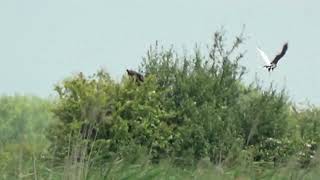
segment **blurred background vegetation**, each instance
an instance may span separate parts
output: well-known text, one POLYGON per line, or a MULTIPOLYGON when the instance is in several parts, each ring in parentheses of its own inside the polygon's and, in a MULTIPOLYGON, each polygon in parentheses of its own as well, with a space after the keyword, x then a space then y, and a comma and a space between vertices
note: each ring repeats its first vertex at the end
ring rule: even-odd
POLYGON ((249 84, 241 80, 247 71, 241 64, 241 60, 245 58, 245 52, 238 51, 245 38, 242 33, 232 42, 227 42, 224 33, 216 32, 207 52, 202 52, 197 46, 192 53, 180 55, 172 48, 164 48, 157 44, 151 46, 141 63, 139 71, 145 73, 145 81, 139 84, 125 74, 120 82, 114 81, 107 72, 100 70, 89 76, 81 73, 69 77, 55 85, 56 99, 42 99, 38 97, 17 95, 0 97, 0 179, 213 179, 315 179, 320 175, 317 171, 319 158, 318 147, 320 140, 320 108, 310 105, 301 107, 290 101, 285 90, 278 90, 271 85, 267 88, 262 88, 258 80, 249 84))

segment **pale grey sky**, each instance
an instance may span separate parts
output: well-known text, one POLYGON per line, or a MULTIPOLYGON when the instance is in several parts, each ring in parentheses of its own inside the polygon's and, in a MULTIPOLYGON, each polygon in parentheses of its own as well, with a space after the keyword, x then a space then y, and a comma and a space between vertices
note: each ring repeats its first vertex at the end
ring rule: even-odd
POLYGON ((53 94, 53 84, 76 72, 82 71, 87 74, 93 73, 99 68, 104 67, 115 78, 120 79, 126 68, 136 68, 139 64, 149 46, 157 40, 163 45, 168 46, 172 44, 178 49, 186 48, 192 50, 195 43, 204 44, 209 43, 214 32, 222 26, 224 26, 229 39, 241 31, 242 25, 246 23, 246 35, 251 38, 242 47, 248 51, 243 63, 247 66, 249 72, 246 76, 248 81, 252 80, 256 74, 267 84, 273 80, 279 88, 286 87, 292 99, 299 102, 308 99, 311 103, 320 104, 319 59, 320 25, 319 21, 320 13, 320 1, 312 0, 301 1, 297 0, 244 0, 240 1, 232 0, 217 1, 213 0, 157 0, 120 0, 116 1, 102 0, 30 0, 26 1, 16 0, 0 0, 0 94, 29 93, 45 97, 53 94), (271 74, 258 67, 264 63, 258 57, 255 48, 258 45, 272 57, 287 39, 289 43, 289 48, 286 56, 279 64, 278 68, 271 74))

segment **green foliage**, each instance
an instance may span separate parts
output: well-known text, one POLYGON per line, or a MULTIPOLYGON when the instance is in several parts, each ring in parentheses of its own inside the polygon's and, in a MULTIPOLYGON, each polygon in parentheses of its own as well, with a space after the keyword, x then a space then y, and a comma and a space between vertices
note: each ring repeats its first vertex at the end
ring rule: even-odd
POLYGON ((41 159, 46 155, 46 151, 49 144, 48 140, 45 137, 45 129, 49 123, 53 119, 50 111, 51 103, 36 97, 20 96, 2 96, 0 99, 0 169, 1 179, 8 176, 17 177, 27 174, 34 171, 33 163, 41 159))
POLYGON ((51 127, 47 137, 54 143, 52 149, 56 157, 64 158, 73 154, 75 149, 82 149, 81 153, 93 155, 108 159, 115 153, 125 156, 129 155, 141 147, 145 147, 155 163, 163 158, 170 157, 177 163, 181 165, 191 165, 203 158, 208 157, 213 163, 218 164, 233 159, 232 155, 254 146, 252 157, 256 160, 273 161, 277 159, 285 160, 295 152, 291 149, 294 143, 282 143, 278 145, 270 145, 269 139, 277 141, 286 142, 290 131, 290 127, 288 122, 290 118, 290 105, 284 91, 279 93, 270 85, 270 89, 264 90, 256 83, 249 86, 244 85, 241 81, 246 69, 238 63, 245 55, 238 50, 239 46, 245 39, 242 33, 236 38, 232 45, 228 48, 223 33, 215 32, 213 42, 205 55, 196 47, 193 54, 180 57, 173 48, 165 49, 157 44, 150 48, 140 67, 141 71, 146 73, 145 83, 137 83, 126 76, 119 83, 112 81, 106 72, 100 71, 92 76, 86 77, 81 73, 58 84, 55 89, 59 95, 59 100, 53 110, 59 121, 51 127))
POLYGON ((178 55, 173 48, 166 49, 156 44, 149 49, 140 66, 140 71, 145 73, 144 83, 138 83, 126 75, 120 82, 113 81, 107 72, 101 70, 90 76, 79 73, 62 81, 54 86, 58 96, 54 102, 34 97, 16 96, 12 97, 4 96, 0 98, 0 173, 2 179, 123 179, 238 179, 284 179, 288 177, 297 179, 318 177, 319 159, 318 146, 320 139, 319 123, 320 117, 320 110, 314 106, 301 110, 290 102, 284 90, 279 92, 272 85, 267 89, 262 88, 257 82, 247 85, 242 80, 246 69, 239 63, 244 57, 244 52, 239 51, 239 47, 245 39, 242 33, 229 45, 223 33, 215 32, 211 47, 205 52, 196 47, 192 54, 178 55))
POLYGON ((310 165, 314 166, 318 161, 317 157, 318 148, 320 141, 320 133, 319 129, 320 117, 320 110, 319 108, 310 106, 306 109, 301 110, 297 111, 295 107, 293 107, 294 111, 295 111, 294 116, 296 119, 296 129, 299 139, 300 144, 299 145, 298 159, 303 167, 310 165))

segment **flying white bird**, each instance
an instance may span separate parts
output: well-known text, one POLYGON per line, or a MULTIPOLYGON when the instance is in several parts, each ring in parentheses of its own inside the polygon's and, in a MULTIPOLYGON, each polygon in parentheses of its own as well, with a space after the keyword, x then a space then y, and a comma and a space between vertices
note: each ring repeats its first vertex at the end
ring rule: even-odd
POLYGON ((275 69, 277 66, 278 61, 284 56, 288 48, 288 43, 285 43, 282 48, 281 52, 275 56, 273 60, 271 61, 268 57, 261 49, 257 48, 257 49, 261 56, 264 61, 265 61, 266 65, 262 66, 265 67, 269 71, 275 69))

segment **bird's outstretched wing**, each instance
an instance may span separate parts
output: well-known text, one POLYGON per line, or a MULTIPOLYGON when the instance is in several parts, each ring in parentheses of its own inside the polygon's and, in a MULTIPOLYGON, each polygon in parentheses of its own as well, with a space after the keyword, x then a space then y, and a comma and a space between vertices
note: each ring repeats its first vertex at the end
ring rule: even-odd
POLYGON ((271 62, 268 57, 261 49, 257 48, 256 47, 257 50, 260 54, 263 60, 265 61, 266 65, 270 65, 271 63, 271 62))
POLYGON ((284 56, 288 48, 288 43, 285 43, 282 48, 281 52, 275 56, 275 57, 271 63, 273 64, 277 64, 280 59, 284 56))

